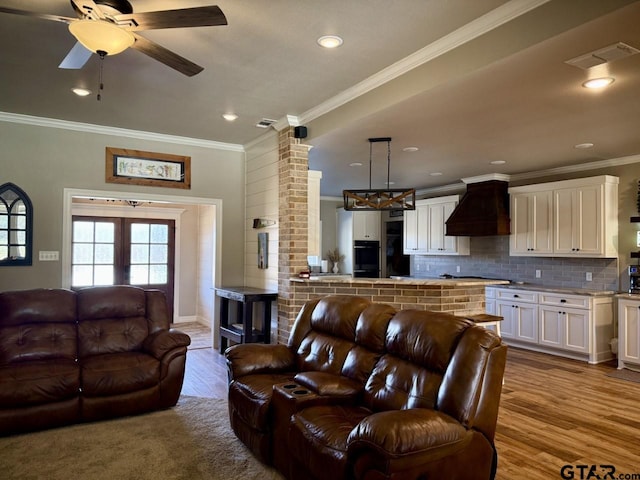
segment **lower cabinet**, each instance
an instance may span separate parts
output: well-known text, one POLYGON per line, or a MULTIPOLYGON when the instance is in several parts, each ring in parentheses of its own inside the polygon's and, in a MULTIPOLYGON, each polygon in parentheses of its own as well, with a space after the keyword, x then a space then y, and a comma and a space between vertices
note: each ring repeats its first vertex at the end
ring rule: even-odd
POLYGON ((633 299, 626 297, 622 297, 618 299, 618 324, 619 328, 618 349, 618 368, 625 368, 640 369, 640 299, 633 299))
POLYGON ((610 342, 614 334, 614 322, 613 299, 612 295, 585 295, 565 294, 558 291, 548 291, 522 290, 500 287, 486 287, 486 312, 502 316, 501 333, 506 343, 515 346, 587 361, 592 364, 613 359, 610 342))

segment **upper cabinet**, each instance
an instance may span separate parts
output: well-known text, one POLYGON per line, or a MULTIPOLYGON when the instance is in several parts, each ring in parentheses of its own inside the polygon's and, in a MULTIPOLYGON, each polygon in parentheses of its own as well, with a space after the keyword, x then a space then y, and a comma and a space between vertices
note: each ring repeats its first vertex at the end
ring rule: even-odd
POLYGON ((353 240, 359 240, 380 241, 381 215, 379 211, 367 211, 357 212, 352 212, 353 232, 353 240))
POLYGON ((445 223, 459 201, 459 195, 448 196, 416 201, 416 210, 409 210, 404 212, 404 253, 411 255, 421 254, 426 255, 469 255, 469 237, 454 237, 445 235, 445 223))
POLYGON ((510 188, 512 231, 510 239, 510 254, 516 256, 541 256, 586 257, 600 258, 617 256, 617 239, 618 223, 617 219, 618 177, 601 176, 510 188))

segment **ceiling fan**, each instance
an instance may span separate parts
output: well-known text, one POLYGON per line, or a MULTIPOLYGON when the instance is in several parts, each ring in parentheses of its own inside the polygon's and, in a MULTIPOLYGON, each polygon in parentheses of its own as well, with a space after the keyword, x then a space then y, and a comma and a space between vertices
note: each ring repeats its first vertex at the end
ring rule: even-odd
POLYGON ((73 69, 81 69, 94 52, 102 57, 119 53, 130 47, 139 51, 172 68, 188 76, 192 76, 202 71, 202 67, 136 33, 137 31, 157 29, 226 25, 227 21, 225 15, 218 6, 209 6, 157 11, 133 13, 133 9, 128 0, 69 0, 78 18, 74 18, 28 11, 4 7, 0 7, 0 13, 16 14, 65 23, 69 25, 69 30, 77 40, 76 44, 62 61, 58 68, 73 69))

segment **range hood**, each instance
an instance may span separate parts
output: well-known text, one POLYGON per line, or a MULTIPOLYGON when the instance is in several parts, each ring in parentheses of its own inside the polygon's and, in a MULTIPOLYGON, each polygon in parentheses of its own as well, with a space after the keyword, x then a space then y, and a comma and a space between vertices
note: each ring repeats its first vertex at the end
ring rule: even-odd
POLYGON ((466 178, 461 180, 467 185, 467 190, 463 197, 446 222, 446 235, 453 236, 479 236, 510 235, 509 199, 508 192, 508 175, 493 174, 479 177, 466 178))

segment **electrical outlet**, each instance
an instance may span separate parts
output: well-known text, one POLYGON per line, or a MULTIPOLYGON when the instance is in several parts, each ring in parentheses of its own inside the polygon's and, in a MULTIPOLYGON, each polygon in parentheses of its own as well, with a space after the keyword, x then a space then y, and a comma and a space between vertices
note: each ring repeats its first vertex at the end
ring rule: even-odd
POLYGON ((416 264, 416 271, 420 271, 421 269, 421 268, 420 264, 416 264))
POLYGON ((456 272, 459 273, 460 273, 461 270, 460 266, 456 266, 456 272))
POLYGON ((428 263, 426 266, 426 271, 430 271, 430 266, 428 263))
POLYGON ((59 252, 57 251, 39 251, 39 260, 42 261, 58 261, 59 259, 59 252))
POLYGON ((541 270, 536 270, 535 273, 535 277, 537 278, 541 278, 541 270))
POLYGON ((586 281, 592 281, 592 272, 586 272, 586 281))

